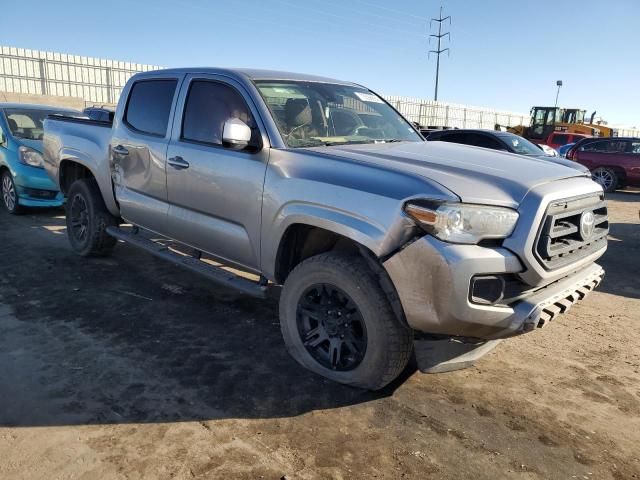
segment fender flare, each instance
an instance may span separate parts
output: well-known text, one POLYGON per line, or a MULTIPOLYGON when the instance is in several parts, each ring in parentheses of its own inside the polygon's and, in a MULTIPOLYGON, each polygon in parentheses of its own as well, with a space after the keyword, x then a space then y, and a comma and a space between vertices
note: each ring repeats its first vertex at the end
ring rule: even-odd
POLYGON ((120 216, 119 209, 114 197, 111 179, 111 177, 105 178, 105 176, 98 174, 98 170, 93 159, 82 152, 75 149, 64 147, 58 153, 58 158, 60 158, 57 175, 57 182, 60 187, 61 181, 60 177, 62 170, 63 164, 68 161, 81 165, 87 169, 96 180, 107 209, 115 216, 120 216))

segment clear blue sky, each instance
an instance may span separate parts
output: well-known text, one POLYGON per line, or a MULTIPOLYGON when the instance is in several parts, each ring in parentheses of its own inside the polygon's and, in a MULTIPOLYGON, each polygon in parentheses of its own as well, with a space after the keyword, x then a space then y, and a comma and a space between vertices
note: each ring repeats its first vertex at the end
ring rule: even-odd
POLYGON ((280 69, 325 75, 363 83, 379 93, 433 98, 435 58, 427 59, 428 17, 437 16, 441 2, 446 15, 452 15, 450 57, 442 57, 440 100, 525 112, 533 105, 548 105, 554 103, 557 78, 564 81, 559 104, 596 110, 611 123, 640 126, 640 0, 523 1, 491 0, 278 0, 108 0, 37 0, 4 3, 0 44, 168 66, 239 66, 280 69))

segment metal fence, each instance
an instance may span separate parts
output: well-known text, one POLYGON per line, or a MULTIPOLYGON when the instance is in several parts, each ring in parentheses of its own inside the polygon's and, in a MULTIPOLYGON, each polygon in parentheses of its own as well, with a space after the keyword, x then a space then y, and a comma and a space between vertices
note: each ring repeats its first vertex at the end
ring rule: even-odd
POLYGON ((484 128, 493 129, 496 124, 505 126, 528 125, 531 119, 527 114, 489 109, 422 99, 396 96, 386 96, 385 99, 389 102, 408 119, 426 126, 444 126, 454 128, 484 128))
POLYGON ((90 103, 103 104, 116 104, 122 88, 130 77, 138 72, 161 68, 156 66, 58 53, 1 46, 0 51, 0 92, 48 95, 67 97, 79 97, 90 103))
MULTIPOLYGON (((157 66, 50 52, 0 46, 0 92, 82 98, 87 104, 115 105, 126 82, 134 73, 162 68, 157 66)), ((493 129, 496 124, 505 126, 528 125, 531 119, 528 114, 512 112, 399 96, 384 96, 390 103, 407 118, 423 125, 456 128, 484 128, 493 129)), ((620 136, 638 136, 640 131, 621 127, 617 130, 620 136)))

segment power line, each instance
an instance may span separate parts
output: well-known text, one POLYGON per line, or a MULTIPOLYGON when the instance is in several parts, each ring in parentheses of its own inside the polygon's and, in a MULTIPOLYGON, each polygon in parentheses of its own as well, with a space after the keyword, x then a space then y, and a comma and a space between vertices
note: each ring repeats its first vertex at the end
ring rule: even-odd
POLYGON ((362 0, 354 0, 359 3, 370 7, 377 8, 400 15, 403 15, 424 21, 426 18, 421 16, 401 11, 384 6, 362 0))
POLYGON ((324 10, 294 3, 284 0, 274 0, 277 2, 285 5, 289 7, 304 10, 315 14, 319 14, 333 18, 338 19, 343 22, 346 22, 352 25, 356 24, 362 26, 372 27, 376 29, 386 30, 394 33, 397 35, 410 35, 421 36, 421 34, 416 32, 407 32, 402 30, 399 26, 395 27, 361 20, 354 20, 353 15, 347 16, 341 15, 334 13, 328 12, 324 10))
MULTIPOLYGON (((402 18, 404 19, 390 17, 387 13, 377 13, 369 11, 363 11, 363 9, 356 6, 345 6, 343 2, 336 3, 325 0, 317 0, 324 4, 328 3, 347 10, 348 11, 355 12, 361 15, 367 15, 376 18, 385 20, 386 22, 390 21, 395 22, 411 25, 415 27, 416 23, 414 19, 402 18)), ((365 3, 365 5, 371 5, 366 3, 365 3)), ((420 19, 425 20, 424 17, 420 19)))
POLYGON ((438 101, 439 68, 440 64, 440 55, 446 51, 449 56, 450 48, 441 48, 441 41, 443 37, 447 36, 450 42, 450 33, 448 32, 442 33, 442 23, 447 20, 449 20, 449 24, 451 24, 451 17, 449 16, 442 18, 442 7, 441 5, 439 18, 432 18, 430 22, 430 29, 433 22, 438 22, 438 34, 433 34, 429 35, 429 41, 433 37, 437 39, 437 50, 430 50, 429 53, 434 53, 437 57, 436 75, 435 82, 435 90, 434 101, 438 101))

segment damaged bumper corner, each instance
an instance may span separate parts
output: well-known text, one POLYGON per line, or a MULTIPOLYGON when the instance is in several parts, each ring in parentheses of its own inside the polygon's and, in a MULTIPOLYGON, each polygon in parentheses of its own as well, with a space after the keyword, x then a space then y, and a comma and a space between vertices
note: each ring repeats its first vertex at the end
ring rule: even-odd
POLYGON ((564 312, 599 284, 604 274, 603 268, 596 264, 592 264, 557 281, 528 291, 526 295, 507 305, 484 305, 470 301, 470 287, 473 276, 485 274, 516 274, 523 271, 523 266, 516 255, 504 248, 489 248, 476 245, 460 245, 445 243, 428 235, 417 240, 387 260, 383 264, 395 286, 408 323, 414 330, 434 334, 485 339, 500 339, 527 332, 546 324, 557 315, 564 312))

